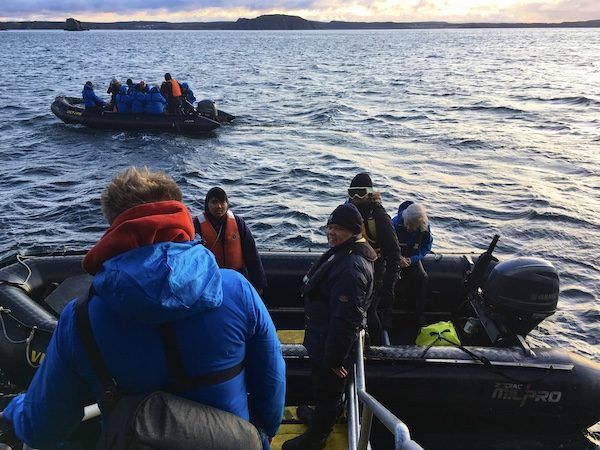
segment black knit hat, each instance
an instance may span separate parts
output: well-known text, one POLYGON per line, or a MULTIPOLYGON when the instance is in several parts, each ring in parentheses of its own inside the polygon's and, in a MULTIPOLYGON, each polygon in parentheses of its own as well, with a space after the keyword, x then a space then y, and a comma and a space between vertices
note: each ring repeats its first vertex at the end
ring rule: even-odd
POLYGON ((352 180, 350 186, 351 188, 356 187, 373 187, 373 184, 371 179, 368 173, 364 172, 357 174, 352 180))
POLYGON ((363 221, 362 217, 356 206, 350 203, 345 203, 335 208, 335 209, 329 217, 327 224, 333 224, 338 225, 350 231, 354 234, 358 234, 362 232, 363 221))

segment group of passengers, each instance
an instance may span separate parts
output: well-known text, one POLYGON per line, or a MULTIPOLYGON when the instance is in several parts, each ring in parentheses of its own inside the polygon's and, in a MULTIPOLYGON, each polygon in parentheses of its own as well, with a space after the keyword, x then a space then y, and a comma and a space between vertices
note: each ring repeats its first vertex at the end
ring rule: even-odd
MULTIPOLYGON (((179 366, 198 379, 209 375, 220 380, 183 391, 180 396, 219 409, 251 422, 262 437, 262 448, 267 449, 282 420, 285 397, 285 365, 275 327, 261 297, 268 283, 252 234, 243 219, 230 210, 228 196, 221 187, 210 188, 204 200, 204 210, 194 218, 182 201, 182 192, 173 179, 164 173, 132 167, 115 177, 101 195, 101 206, 110 227, 83 260, 83 268, 95 278, 86 304, 89 330, 82 333, 94 335, 113 384, 128 393, 148 393, 166 388, 178 374, 172 373, 173 363, 166 350, 178 347, 179 366), (175 330, 169 344, 161 345, 165 323, 175 330)), ((306 432, 284 443, 283 450, 322 449, 340 413, 358 331, 367 327, 372 343, 379 343, 392 325, 391 309, 397 279, 408 280, 416 297, 417 322, 422 323, 426 276, 421 260, 431 250, 432 238, 424 206, 411 202, 402 203, 395 218, 389 218, 367 172, 354 176, 345 202, 334 209, 327 221, 328 250, 314 263, 303 280, 302 292, 306 317, 304 342, 311 364, 311 384, 316 402, 315 407, 299 406, 298 417, 309 426, 306 432)), ((90 397, 98 399, 103 416, 113 414, 104 402, 103 386, 85 348, 77 317, 81 304, 73 300, 63 311, 43 361, 26 393, 15 398, 0 415, 13 426, 17 436, 33 448, 52 447, 65 440, 78 425, 90 397)), ((255 449, 251 442, 242 442, 237 448, 255 449)))
POLYGON ((122 85, 118 79, 112 78, 106 93, 111 95, 110 101, 105 103, 94 91, 94 87, 91 81, 86 82, 83 88, 82 95, 86 110, 93 111, 109 111, 122 113, 145 114, 155 115, 164 113, 180 115, 193 113, 196 99, 193 92, 185 82, 181 84, 167 72, 164 76, 164 82, 159 86, 158 84, 151 87, 143 80, 134 85, 132 79, 127 79, 126 84, 122 85))

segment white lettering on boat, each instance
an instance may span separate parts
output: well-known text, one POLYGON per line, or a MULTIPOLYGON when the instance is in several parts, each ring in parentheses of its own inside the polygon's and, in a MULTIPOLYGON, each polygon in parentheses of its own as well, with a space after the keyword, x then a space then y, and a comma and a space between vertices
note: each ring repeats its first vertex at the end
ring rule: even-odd
POLYGON ((545 403, 559 403, 562 398, 562 391, 534 390, 530 384, 508 383, 495 383, 493 392, 492 393, 492 399, 519 401, 520 403, 519 407, 522 407, 529 401, 545 403))

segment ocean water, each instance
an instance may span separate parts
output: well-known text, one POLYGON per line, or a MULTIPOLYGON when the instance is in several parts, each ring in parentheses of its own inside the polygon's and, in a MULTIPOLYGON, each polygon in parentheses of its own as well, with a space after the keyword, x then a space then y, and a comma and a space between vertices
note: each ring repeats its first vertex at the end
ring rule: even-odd
POLYGON ((210 187, 220 185, 228 192, 232 208, 247 220, 261 249, 325 248, 324 224, 329 213, 340 203, 354 174, 368 170, 391 216, 406 198, 422 202, 429 210, 436 252, 483 251, 495 233, 502 235, 495 254, 501 258, 524 255, 547 258, 560 270, 562 292, 558 311, 530 336, 533 343, 562 347, 600 361, 600 265, 599 261, 600 221, 600 29, 499 29, 495 30, 396 30, 390 31, 230 32, 92 31, 81 33, 54 31, 0 32, 0 183, 0 258, 19 251, 89 249, 106 227, 98 204, 101 190, 116 173, 134 164, 167 171, 181 184, 185 201, 195 214, 202 208, 205 194, 210 187), (93 130, 61 123, 49 110, 56 94, 79 95, 86 80, 95 82, 97 94, 104 95, 111 77, 159 82, 166 71, 189 83, 198 99, 213 98, 220 108, 237 116, 235 122, 203 137, 93 130))

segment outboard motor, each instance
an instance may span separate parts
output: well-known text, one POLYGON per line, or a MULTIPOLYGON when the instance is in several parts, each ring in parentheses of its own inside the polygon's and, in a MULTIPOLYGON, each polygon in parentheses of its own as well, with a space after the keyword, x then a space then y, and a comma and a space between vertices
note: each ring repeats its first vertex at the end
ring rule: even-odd
POLYGON ((197 113, 205 117, 218 121, 218 111, 215 102, 211 100, 202 100, 198 102, 196 109, 197 113))
POLYGON ((488 277, 482 289, 484 301, 494 313, 496 323, 500 320, 507 330, 517 335, 525 336, 546 318, 555 313, 558 301, 559 291, 559 278, 556 269, 548 262, 540 258, 520 257, 497 264, 488 277))

